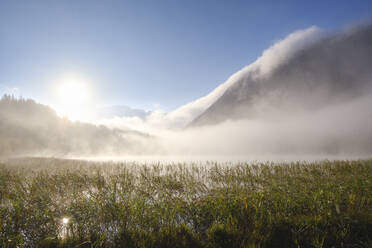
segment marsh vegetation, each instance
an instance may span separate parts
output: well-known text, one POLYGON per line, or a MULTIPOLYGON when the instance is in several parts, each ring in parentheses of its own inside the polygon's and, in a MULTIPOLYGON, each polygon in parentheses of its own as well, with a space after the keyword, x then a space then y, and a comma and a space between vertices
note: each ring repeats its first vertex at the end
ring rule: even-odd
POLYGON ((4 161, 0 166, 0 246, 5 247, 372 247, 372 160, 281 163, 226 163, 222 164, 213 162, 180 164, 141 164, 133 162, 90 162, 78 160, 69 160, 28 158, 4 161))

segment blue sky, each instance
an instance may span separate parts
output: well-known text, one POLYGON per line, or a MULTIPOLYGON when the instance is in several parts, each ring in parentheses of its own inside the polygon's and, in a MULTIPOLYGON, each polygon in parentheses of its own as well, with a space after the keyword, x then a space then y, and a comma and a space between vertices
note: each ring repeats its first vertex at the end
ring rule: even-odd
POLYGON ((156 103, 163 109, 169 111, 207 94, 232 74, 255 60, 265 48, 294 31, 314 25, 329 31, 337 30, 362 22, 370 20, 372 15, 372 1, 256 1, 214 0, 124 1, 72 1, 43 1, 21 0, 13 1, 1 0, 0 8, 0 92, 14 92, 47 104, 53 104, 53 96, 50 91, 53 83, 65 74, 77 74, 89 81, 93 90, 96 101, 103 105, 116 105, 120 104, 151 110, 156 103))

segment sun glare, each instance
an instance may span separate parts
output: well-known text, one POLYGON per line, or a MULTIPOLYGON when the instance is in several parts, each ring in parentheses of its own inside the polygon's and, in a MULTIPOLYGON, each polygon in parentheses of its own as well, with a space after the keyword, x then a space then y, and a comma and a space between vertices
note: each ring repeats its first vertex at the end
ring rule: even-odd
POLYGON ((70 76, 68 77, 64 77, 57 82, 56 87, 57 106, 56 107, 57 113, 62 116, 66 116, 68 118, 72 120, 84 120, 88 119, 90 114, 92 110, 91 106, 92 96, 91 88, 88 82, 80 77, 74 76, 70 76))
POLYGON ((62 220, 63 225, 64 224, 68 224, 69 220, 69 218, 64 217, 62 220))

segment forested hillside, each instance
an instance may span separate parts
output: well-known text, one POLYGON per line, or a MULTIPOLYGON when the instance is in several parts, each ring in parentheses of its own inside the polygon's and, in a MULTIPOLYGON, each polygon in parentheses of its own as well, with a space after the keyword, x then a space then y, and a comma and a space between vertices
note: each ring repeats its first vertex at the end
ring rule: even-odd
POLYGON ((53 109, 45 105, 39 104, 32 100, 21 98, 16 98, 5 94, 0 101, 0 156, 33 155, 57 155, 78 154, 82 155, 110 153, 128 153, 134 145, 128 140, 129 136, 136 136, 140 137, 142 135, 131 131, 126 132, 109 129, 103 126, 98 126, 91 124, 79 122, 73 122, 65 118, 59 117, 53 109))

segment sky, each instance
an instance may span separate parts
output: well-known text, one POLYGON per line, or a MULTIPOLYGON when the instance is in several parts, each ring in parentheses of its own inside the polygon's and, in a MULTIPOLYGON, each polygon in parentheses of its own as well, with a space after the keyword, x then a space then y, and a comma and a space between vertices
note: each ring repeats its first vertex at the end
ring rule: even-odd
MULTIPOLYGON (((146 110, 161 109, 165 111, 171 111, 189 102, 206 95, 234 73, 257 59, 265 49, 294 31, 307 28, 314 25, 329 32, 335 31, 372 19, 372 1, 331 1, 230 1, 210 0, 128 1, 59 1, 55 0, 45 1, 19 0, 15 1, 1 0, 0 5, 0 94, 7 93, 24 96, 52 106, 56 104, 56 86, 71 76, 89 85, 90 98, 98 105, 125 105, 146 110)), ((84 89, 74 91, 75 98, 82 97, 84 89)), ((68 101, 65 93, 63 101, 68 101)))

